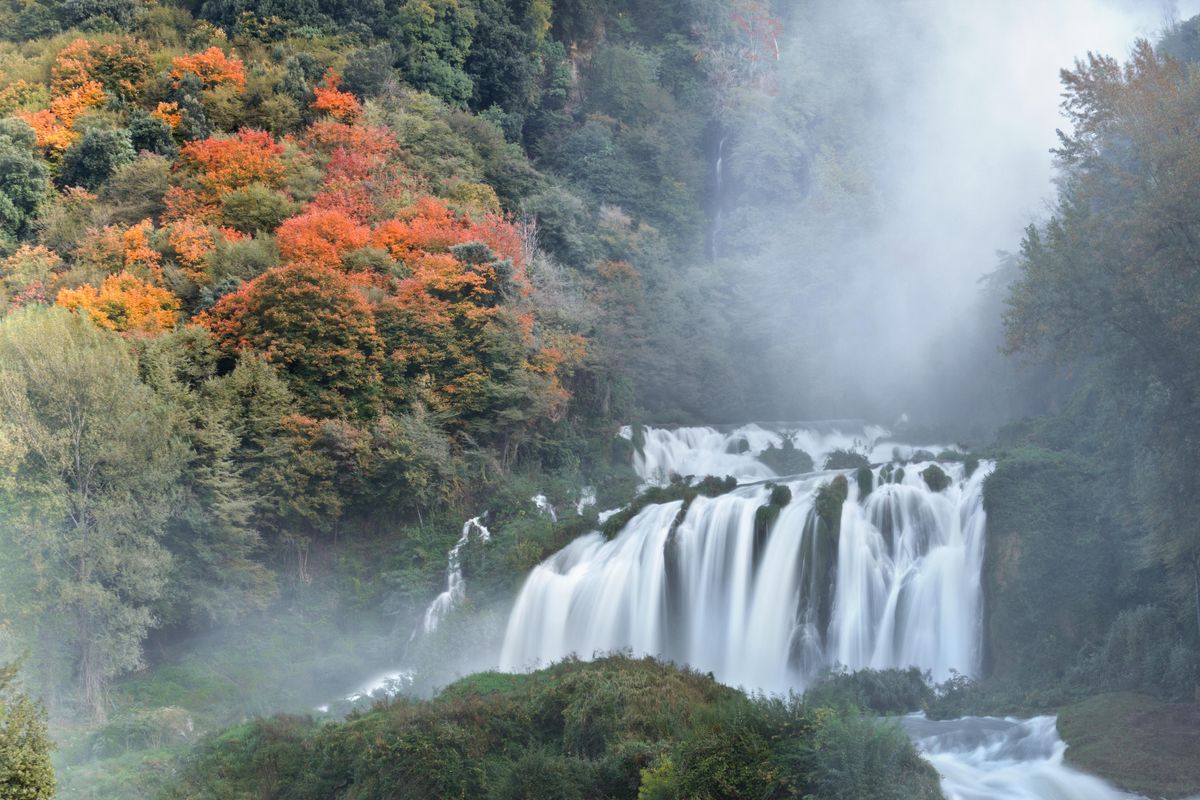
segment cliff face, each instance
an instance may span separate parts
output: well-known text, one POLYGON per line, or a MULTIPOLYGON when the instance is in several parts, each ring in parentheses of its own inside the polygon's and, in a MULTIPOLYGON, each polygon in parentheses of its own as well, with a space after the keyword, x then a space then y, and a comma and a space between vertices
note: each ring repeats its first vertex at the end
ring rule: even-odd
POLYGON ((1100 515, 1094 494, 1102 489, 1090 464, 1080 457, 1028 448, 1012 451, 996 461, 998 466, 985 485, 985 506, 988 516, 988 536, 983 578, 985 597, 985 673, 994 678, 1037 682, 1060 678, 1085 644, 1101 638, 1116 614, 1123 548, 1112 537, 1113 526, 1100 515))

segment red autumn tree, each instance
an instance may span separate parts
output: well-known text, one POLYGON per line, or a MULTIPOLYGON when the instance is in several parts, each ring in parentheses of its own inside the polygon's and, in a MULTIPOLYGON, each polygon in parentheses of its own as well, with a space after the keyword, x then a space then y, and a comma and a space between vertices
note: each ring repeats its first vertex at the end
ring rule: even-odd
POLYGON ((277 189, 282 184, 285 168, 282 160, 283 148, 270 134, 262 130, 242 129, 236 135, 188 142, 181 150, 175 168, 189 175, 196 181, 207 199, 217 202, 222 194, 258 183, 277 189))
POLYGON ((221 300, 196 320, 210 330, 221 349, 231 354, 247 350, 257 352, 281 371, 307 414, 317 417, 339 417, 368 418, 376 412, 382 347, 370 308, 345 275, 332 269, 308 263, 296 263, 270 270, 221 300))

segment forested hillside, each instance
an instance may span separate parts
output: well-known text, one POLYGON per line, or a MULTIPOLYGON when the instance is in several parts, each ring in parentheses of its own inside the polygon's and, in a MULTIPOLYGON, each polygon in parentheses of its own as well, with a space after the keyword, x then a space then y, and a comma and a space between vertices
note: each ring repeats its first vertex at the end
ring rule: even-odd
MULTIPOLYGON (((714 0, 5 0, 0 3, 0 797, 68 798, 287 796, 690 797, 795 796, 877 798, 937 796, 932 773, 908 740, 864 717, 924 709, 931 715, 1064 713, 1070 731, 1134 729, 1093 715, 1140 705, 1179 723, 1184 751, 1200 742, 1188 726, 1200 684, 1200 492, 1192 463, 1200 440, 1200 139, 1200 18, 1174 26, 1124 59, 1094 54, 1065 70, 1054 204, 989 263, 967 263, 990 224, 988 154, 1007 134, 918 101, 946 82, 968 94, 1003 66, 973 58, 963 79, 956 30, 933 5, 714 0), (752 532, 746 587, 759 575, 767 536, 807 502, 796 533, 818 543, 792 560, 811 585, 785 587, 785 669, 809 656, 836 688, 785 701, 754 699, 686 670, 617 657, 520 676, 459 676, 496 665, 513 601, 530 571, 573 543, 609 547, 643 510, 665 509, 665 554, 692 511, 760 501, 765 504, 713 529, 752 532), (882 495, 939 509, 915 549, 986 509, 987 541, 966 581, 983 597, 966 676, 890 671, 845 675, 833 660, 833 598, 893 581, 901 522, 882 495), (786 423, 721 443, 710 463, 752 462, 746 475, 646 475, 647 427, 855 417, 895 426, 893 435, 855 419, 853 437, 808 453, 797 443, 835 431, 786 423), (838 584, 844 532, 871 527, 872 574, 838 584), (392 682, 417 699, 361 695, 392 682), (807 496, 773 482, 804 473, 807 496), (817 620, 798 618, 812 593, 817 620)), ((1191 785, 1183 772, 1161 785, 1117 764, 1110 777, 1163 795, 1191 785)), ((895 667, 889 650, 854 666, 895 667)), ((734 575, 719 559, 703 575, 734 575)), ((930 558, 929 582, 950 571, 930 558)))
MULTIPOLYGON (((670 415, 680 381, 697 381, 711 368, 690 348, 705 323, 686 293, 703 291, 704 251, 707 130, 745 98, 768 90, 779 23, 757 2, 558 4, 537 0, 414 0, 396 4, 117 2, 16 3, 0 8, 0 368, 0 572, 3 645, 61 729, 79 726, 61 759, 111 755, 192 736, 173 721, 199 712, 201 727, 345 691, 368 662, 388 663, 440 582, 462 519, 489 508, 495 520, 527 517, 534 490, 571 504, 588 484, 612 505, 632 487, 627 451, 614 445, 615 426, 648 412, 670 415), (314 638, 338 643, 338 656, 310 654, 314 638)), ((566 533, 531 518, 489 569, 504 592, 566 533)))

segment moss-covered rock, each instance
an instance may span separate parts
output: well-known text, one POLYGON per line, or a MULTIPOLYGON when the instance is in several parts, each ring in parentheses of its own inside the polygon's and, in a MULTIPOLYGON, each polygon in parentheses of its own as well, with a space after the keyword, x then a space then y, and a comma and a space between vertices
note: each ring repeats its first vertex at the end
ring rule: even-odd
POLYGON ((808 453, 796 447, 791 437, 785 436, 780 447, 776 447, 773 442, 757 456, 758 460, 779 475, 797 475, 812 472, 814 468, 813 460, 808 453))
POLYGON ((865 466, 869 466, 869 459, 862 453, 851 450, 840 449, 835 450, 828 454, 824 464, 824 469, 828 470, 843 469, 855 469, 865 466))
POLYGON ((983 577, 985 596, 985 666, 996 679, 1035 684, 1061 679, 1085 643, 1102 641, 1121 603, 1117 591, 1122 562, 1128 552, 1112 538, 1120 525, 1102 516, 1104 484, 1095 484, 1096 467, 1085 459, 1064 453, 1028 447, 1001 453, 984 486, 984 504, 988 517, 988 536, 983 577))
POLYGON ((815 507, 817 516, 830 530, 837 531, 840 527, 841 509, 848 496, 848 479, 843 475, 837 475, 829 482, 821 486, 817 492, 815 507))
POLYGON ((770 491, 768 503, 756 509, 753 549, 753 562, 757 565, 765 548, 771 527, 778 518, 783 508, 792 501, 792 492, 787 486, 768 483, 770 491))
POLYGON ((855 475, 856 482, 859 490, 859 499, 861 503, 870 495, 874 487, 874 474, 869 466, 864 466, 857 469, 855 475))
POLYGON ((601 527, 601 531, 609 538, 613 538, 639 513, 649 505, 666 503, 678 500, 685 501, 680 513, 685 513, 692 500, 698 496, 714 497, 733 491, 738 485, 736 478, 728 476, 721 478, 714 476, 707 476, 693 485, 679 479, 664 487, 649 487, 639 495, 628 505, 609 518, 601 527))
POLYGON ((952 481, 948 475, 937 464, 931 464, 920 473, 924 481, 931 491, 938 492, 942 492, 951 485, 952 481))
POLYGON ((1200 794, 1200 703, 1164 703, 1147 695, 1123 692, 1099 695, 1061 710, 1058 719, 1058 729, 1067 746, 1066 759, 1079 768, 1105 778, 1126 790, 1147 796, 1175 798, 1200 794))

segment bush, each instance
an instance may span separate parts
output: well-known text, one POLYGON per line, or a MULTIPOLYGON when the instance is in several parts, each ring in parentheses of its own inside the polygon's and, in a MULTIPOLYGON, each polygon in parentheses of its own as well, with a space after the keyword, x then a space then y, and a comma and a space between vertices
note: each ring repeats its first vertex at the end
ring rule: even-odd
POLYGON ((321 727, 305 718, 282 717, 256 722, 207 739, 182 771, 166 798, 292 798, 296 800, 379 797, 609 798, 613 800, 703 798, 787 798, 817 793, 822 797, 869 798, 936 797, 936 776, 900 731, 859 716, 827 710, 810 712, 798 701, 753 699, 696 673, 645 660, 610 657, 586 664, 574 660, 528 675, 481 674, 453 684, 431 701, 396 700, 321 727))
POLYGON ((865 455, 856 451, 843 449, 839 449, 831 452, 827 457, 823 468, 827 470, 857 469, 861 467, 870 467, 869 461, 865 455))
POLYGON ((903 714, 922 710, 935 696, 929 682, 930 675, 912 667, 905 670, 895 669, 878 670, 838 671, 828 673, 804 693, 804 703, 811 707, 825 707, 843 710, 854 709, 882 714, 903 714))
POLYGON ((64 153, 60 181, 63 186, 78 186, 91 190, 97 189, 123 164, 133 161, 136 154, 130 140, 129 132, 122 129, 106 129, 94 128, 87 131, 81 139, 70 146, 64 153))
POLYGON ((769 443, 768 447, 757 456, 758 460, 780 475, 797 475, 812 472, 814 468, 813 460, 808 453, 796 447, 790 436, 785 436, 780 447, 775 447, 774 443, 769 443))

